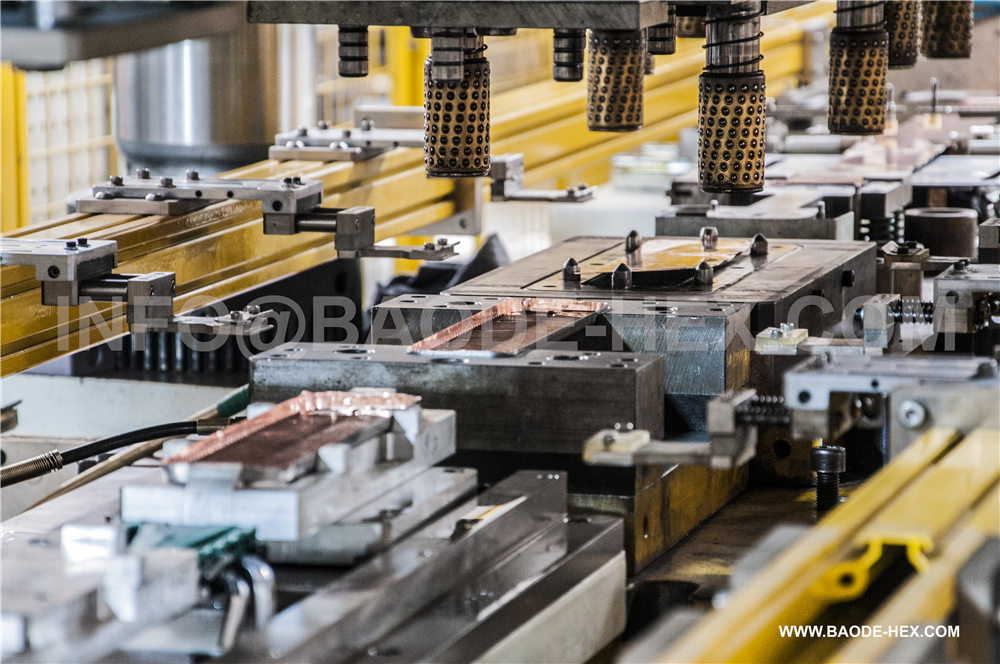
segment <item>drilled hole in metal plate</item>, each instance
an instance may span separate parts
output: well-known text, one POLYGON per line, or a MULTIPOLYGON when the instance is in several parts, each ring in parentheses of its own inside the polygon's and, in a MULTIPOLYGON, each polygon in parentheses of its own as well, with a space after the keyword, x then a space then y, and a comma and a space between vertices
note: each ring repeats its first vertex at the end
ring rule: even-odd
POLYGON ((364 355, 373 353, 374 351, 370 349, 356 348, 346 348, 342 349, 338 349, 336 352, 341 354, 354 355, 364 355))
POLYGON ((580 361, 589 359, 589 355, 571 355, 568 354, 564 355, 560 355, 554 356, 550 358, 551 360, 562 361, 580 361))

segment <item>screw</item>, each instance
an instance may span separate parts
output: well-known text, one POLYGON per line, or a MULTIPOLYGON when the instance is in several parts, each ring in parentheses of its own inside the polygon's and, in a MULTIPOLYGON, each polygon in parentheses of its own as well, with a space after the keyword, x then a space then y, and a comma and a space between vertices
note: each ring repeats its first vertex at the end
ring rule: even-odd
POLYGON ((99 200, 109 200, 113 198, 113 195, 107 192, 97 192, 94 197, 99 200))
POLYGON ((907 399, 902 402, 898 409, 898 418, 907 429, 916 429, 922 426, 926 422, 927 416, 927 411, 925 406, 918 401, 911 399, 907 399))
POLYGON ((150 179, 150 172, 148 168, 140 168, 136 169, 136 173, 139 178, 144 179, 150 179))
POLYGON ((300 176, 293 176, 292 179, 292 183, 297 185, 301 185, 302 181, 300 176))
POLYGON ((787 323, 780 323, 780 335, 785 338, 789 337, 796 328, 795 324, 787 323))
POLYGON ((369 118, 363 118, 360 123, 360 129, 363 131, 371 131, 374 126, 372 122, 369 118))
POLYGON ((123 186, 123 177, 119 175, 113 175, 108 178, 113 186, 123 186))
POLYGON ((815 506, 817 513, 824 513, 834 508, 840 502, 840 475, 846 468, 846 452, 844 447, 820 445, 811 449, 811 466, 816 475, 816 501, 815 506))
POLYGON ((173 186, 173 179, 170 177, 162 177, 158 180, 161 187, 168 187, 168 188, 173 186))
POLYGON ((777 328, 770 328, 769 332, 769 336, 772 338, 780 338, 782 335, 782 331, 777 328))
POLYGON ((424 248, 428 250, 432 250, 436 248, 436 244, 432 242, 425 242, 424 244, 424 248))
POLYGON ((953 266, 955 272, 966 272, 970 263, 968 259, 962 259, 955 262, 953 266))
POLYGON ((145 200, 150 201, 163 201, 163 196, 157 193, 153 193, 151 192, 145 196, 145 200))
POLYGON ((321 130, 325 130, 329 128, 329 124, 327 121, 323 120, 319 120, 317 123, 317 128, 321 130))
POLYGON ((66 249, 72 250, 76 250, 77 249, 77 245, 75 241, 70 240, 66 242, 66 249))
POLYGON ((189 181, 196 181, 200 179, 199 171, 194 170, 186 170, 186 176, 189 181))
POLYGON ((308 128, 304 126, 299 126, 296 130, 296 134, 299 136, 304 137, 308 135, 308 128))
POLYGON ((87 238, 83 237, 77 239, 77 245, 81 247, 85 247, 89 246, 89 242, 87 238))
POLYGON ((448 241, 447 238, 438 238, 437 241, 437 245, 441 246, 443 247, 448 245, 448 241))

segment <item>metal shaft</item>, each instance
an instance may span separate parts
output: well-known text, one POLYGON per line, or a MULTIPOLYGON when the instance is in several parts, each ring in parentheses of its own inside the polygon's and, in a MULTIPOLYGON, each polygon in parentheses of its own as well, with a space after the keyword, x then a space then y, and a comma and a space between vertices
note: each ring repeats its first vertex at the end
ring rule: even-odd
POLYGON ((341 77, 363 77, 368 75, 369 66, 368 39, 368 26, 351 26, 341 25, 338 29, 338 70, 341 77))
POLYGON ((837 0, 837 25, 831 33, 830 44, 828 127, 832 133, 862 135, 880 134, 884 131, 886 119, 886 94, 889 36, 885 28, 884 3, 861 0, 837 0))
POLYGON ((706 45, 706 68, 699 78, 698 126, 699 130, 699 178, 702 190, 709 192, 755 192, 763 189, 765 132, 764 111, 766 95, 764 74, 760 69, 761 56, 759 52, 761 4, 758 0, 753 0, 730 5, 710 5, 708 11, 706 45))
POLYGON ((555 81, 566 82, 578 81, 583 80, 584 62, 586 43, 586 29, 555 29, 553 43, 553 77, 555 81))
POLYGON ((676 9, 674 5, 668 5, 668 18, 666 22, 649 27, 647 31, 647 45, 649 53, 656 55, 666 55, 673 54, 676 49, 676 9))

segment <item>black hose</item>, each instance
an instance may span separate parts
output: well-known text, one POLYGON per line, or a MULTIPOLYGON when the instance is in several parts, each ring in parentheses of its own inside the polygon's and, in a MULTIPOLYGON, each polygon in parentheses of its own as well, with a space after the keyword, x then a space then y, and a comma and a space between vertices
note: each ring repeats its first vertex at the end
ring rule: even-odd
POLYGON ((0 486, 7 486, 38 477, 56 471, 69 464, 137 443, 160 438, 189 435, 199 432, 199 421, 179 421, 149 427, 105 438, 60 452, 54 451, 0 468, 0 486))
POLYGON ((61 452, 64 465, 73 463, 136 443, 161 438, 177 436, 184 436, 197 433, 198 429, 197 421, 179 421, 144 428, 102 439, 61 452))

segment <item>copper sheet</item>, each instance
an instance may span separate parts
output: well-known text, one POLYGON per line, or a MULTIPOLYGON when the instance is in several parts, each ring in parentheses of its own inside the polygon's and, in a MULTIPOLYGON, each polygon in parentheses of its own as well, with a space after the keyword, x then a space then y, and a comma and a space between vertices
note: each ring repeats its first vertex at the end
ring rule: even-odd
POLYGON ((608 303, 597 301, 542 298, 508 298, 475 314, 410 346, 410 352, 442 351, 487 351, 497 354, 515 354, 545 340, 585 318, 606 309, 608 303), (489 333, 484 335, 484 325, 491 323, 489 333), (458 343, 452 343, 465 335, 469 336, 458 343))
POLYGON ((625 261, 618 258, 604 262, 587 264, 588 272, 611 273, 623 262, 634 272, 656 272, 680 270, 694 270, 703 260, 713 267, 725 265, 742 253, 749 249, 749 241, 742 239, 719 239, 716 250, 704 251, 699 241, 679 243, 675 240, 664 238, 651 238, 642 243, 638 250, 625 255, 625 261))
MULTIPOLYGON (((333 418, 360 416, 389 417, 393 411, 411 407, 420 401, 420 397, 401 393, 355 393, 336 391, 314 392, 304 391, 298 396, 280 403, 258 417, 240 422, 212 434, 165 460, 165 464, 188 463, 204 460, 230 446, 244 441, 276 424, 297 416, 307 415, 321 411, 331 413, 325 420, 330 423, 333 418)), ((327 442, 336 442, 331 438, 327 438, 327 442)), ((303 423, 307 430, 310 425, 303 423)))
POLYGON ((231 462, 253 467, 283 469, 301 460, 314 458, 320 447, 335 442, 343 442, 362 433, 368 437, 388 429, 390 425, 389 418, 372 415, 344 416, 324 413, 298 413, 240 440, 238 444, 229 445, 201 458, 202 462, 231 462))

